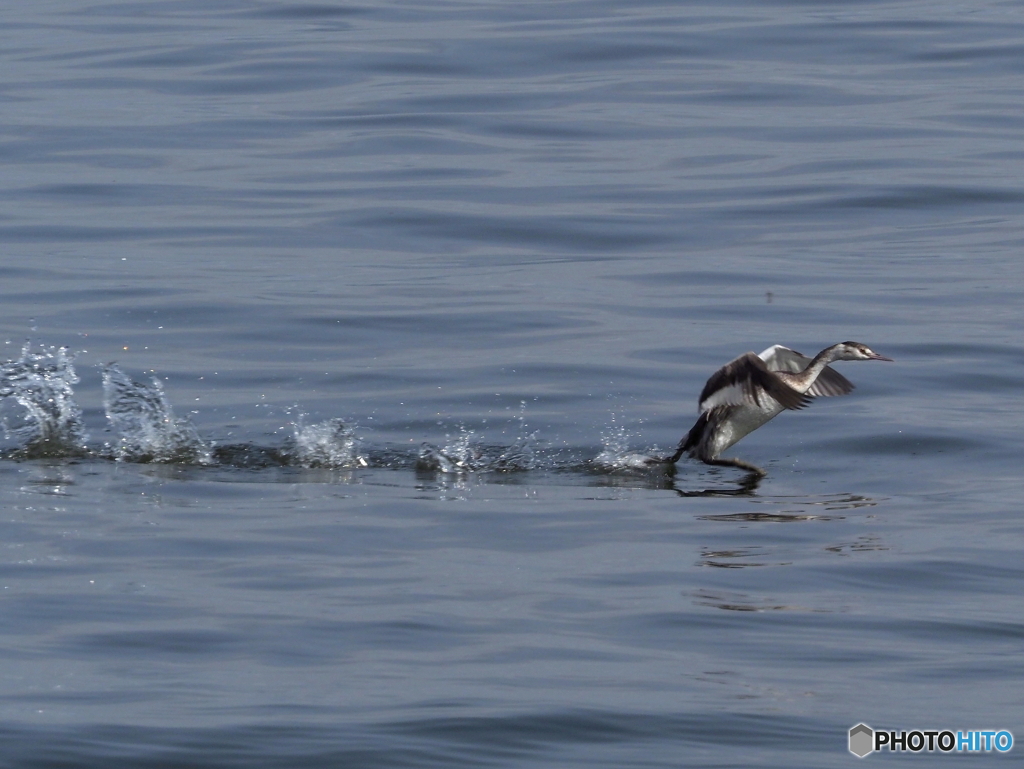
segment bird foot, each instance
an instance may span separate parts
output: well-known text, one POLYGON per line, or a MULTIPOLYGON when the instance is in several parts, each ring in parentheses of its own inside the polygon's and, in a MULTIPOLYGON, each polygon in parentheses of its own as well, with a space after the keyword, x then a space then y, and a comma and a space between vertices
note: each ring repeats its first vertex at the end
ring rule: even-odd
POLYGON ((757 466, 735 458, 717 458, 713 459, 702 459, 703 462, 710 465, 734 467, 745 470, 759 478, 763 478, 767 475, 767 471, 757 466))

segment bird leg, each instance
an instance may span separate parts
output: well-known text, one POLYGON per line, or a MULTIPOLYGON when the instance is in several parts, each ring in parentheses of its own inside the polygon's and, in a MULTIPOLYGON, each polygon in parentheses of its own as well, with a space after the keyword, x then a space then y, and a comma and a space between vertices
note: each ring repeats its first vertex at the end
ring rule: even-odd
POLYGON ((736 467, 747 471, 759 477, 763 477, 767 475, 767 471, 757 466, 735 458, 700 458, 705 463, 711 465, 736 467))
POLYGON ((686 441, 681 442, 675 453, 671 456, 665 457, 660 461, 668 464, 673 465, 680 459, 687 449, 688 447, 684 445, 686 441))

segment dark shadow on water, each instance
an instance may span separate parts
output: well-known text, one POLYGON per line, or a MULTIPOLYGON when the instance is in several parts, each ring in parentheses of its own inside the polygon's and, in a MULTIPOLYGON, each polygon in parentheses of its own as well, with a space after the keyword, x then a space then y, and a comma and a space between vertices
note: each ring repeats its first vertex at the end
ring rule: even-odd
POLYGON ((745 474, 739 479, 735 488, 711 488, 696 490, 686 490, 673 487, 678 496, 687 498, 696 497, 754 497, 759 486, 764 476, 758 473, 750 472, 745 474))

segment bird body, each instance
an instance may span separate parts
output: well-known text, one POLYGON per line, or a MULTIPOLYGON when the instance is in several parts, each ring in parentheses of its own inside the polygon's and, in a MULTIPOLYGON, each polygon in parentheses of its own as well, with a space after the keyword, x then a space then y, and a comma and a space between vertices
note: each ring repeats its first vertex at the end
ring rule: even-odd
POLYGON ((699 398, 700 416, 669 461, 675 463, 685 452, 708 464, 737 466, 763 475, 763 470, 740 460, 719 458, 722 452, 785 410, 796 410, 807 406, 813 397, 842 395, 851 392, 854 385, 828 365, 839 360, 891 360, 856 342, 844 342, 825 349, 812 358, 780 345, 775 345, 756 355, 750 351, 728 363, 710 377, 699 398))

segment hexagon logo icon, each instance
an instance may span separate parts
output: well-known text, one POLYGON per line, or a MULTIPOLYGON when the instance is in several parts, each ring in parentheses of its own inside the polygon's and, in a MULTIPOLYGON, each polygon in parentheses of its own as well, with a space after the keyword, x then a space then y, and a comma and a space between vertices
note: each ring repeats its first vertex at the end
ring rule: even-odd
POLYGON ((859 758, 863 758, 873 752, 873 729, 864 723, 860 723, 849 730, 849 751, 859 758))

